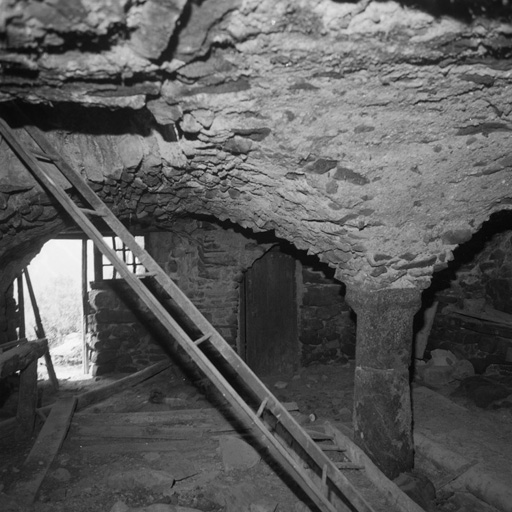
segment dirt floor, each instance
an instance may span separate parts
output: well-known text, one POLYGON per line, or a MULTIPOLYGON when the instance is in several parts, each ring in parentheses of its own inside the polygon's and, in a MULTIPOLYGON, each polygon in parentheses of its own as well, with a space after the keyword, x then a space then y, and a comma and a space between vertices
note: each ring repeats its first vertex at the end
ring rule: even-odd
MULTIPOLYGON (((31 510, 35 512, 126 512, 135 510, 153 512, 225 511, 230 512, 306 512, 311 509, 306 498, 269 459, 252 449, 244 436, 235 430, 229 418, 219 411, 219 402, 207 384, 193 385, 177 368, 171 368, 140 384, 126 389, 75 414, 68 434, 40 489, 36 503, 27 509, 13 498, 25 458, 34 439, 24 445, 0 439, 0 510, 4 512, 31 510)), ((492 508, 486 479, 495 479, 490 494, 500 493, 500 482, 510 488, 512 451, 511 409, 482 410, 450 386, 437 392, 422 386, 414 386, 416 460, 418 471, 429 478, 437 487, 436 498, 421 496, 425 509, 441 512, 488 512, 507 509, 507 496, 499 497, 494 506, 505 502, 504 507, 492 508)), ((314 365, 290 375, 269 376, 263 379, 274 394, 285 403, 295 402, 299 410, 293 413, 303 425, 319 425, 326 420, 351 428, 354 363, 314 365)), ((65 396, 78 394, 122 376, 84 380, 68 377, 57 367, 57 374, 62 379, 59 394, 52 392, 47 382, 41 383, 43 405, 65 396)))

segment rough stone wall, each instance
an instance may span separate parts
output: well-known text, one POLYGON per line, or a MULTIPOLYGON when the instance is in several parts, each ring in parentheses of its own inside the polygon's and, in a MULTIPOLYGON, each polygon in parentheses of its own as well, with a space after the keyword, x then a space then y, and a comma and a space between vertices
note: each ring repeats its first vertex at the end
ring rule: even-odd
MULTIPOLYGON (((165 352, 136 316, 126 299, 135 300, 135 297, 128 285, 119 280, 107 280, 100 282, 92 282, 89 297, 91 311, 89 318, 90 333, 89 344, 92 349, 91 361, 93 375, 99 375, 115 372, 133 372, 166 358, 165 352)), ((138 301, 139 306, 144 311, 143 305, 138 301)))
POLYGON ((232 229, 225 229, 205 221, 182 220, 175 223, 173 232, 153 234, 149 236, 148 247, 156 261, 163 267, 187 296, 228 342, 235 347, 237 342, 239 313, 239 285, 244 271, 271 246, 267 244, 261 245, 237 232, 232 229))
MULTIPOLYGON (((223 229, 211 223, 189 219, 177 221, 172 232, 151 233, 147 237, 147 248, 156 260, 212 324, 232 346, 236 346, 238 330, 239 286, 243 271, 271 246, 258 244, 231 229, 223 229)), ((117 371, 132 372, 166 357, 155 338, 140 321, 130 304, 134 299, 133 292, 121 281, 105 281, 93 284, 89 299, 93 312, 90 316, 90 321, 93 371, 95 375, 117 371)), ((145 309, 138 300, 137 306, 145 309)))
MULTIPOLYGON (((172 232, 151 233, 147 237, 147 249, 187 296, 231 345, 236 348, 239 338, 240 282, 245 271, 270 248, 271 244, 259 244, 252 239, 232 229, 226 229, 210 222, 185 219, 176 222, 172 232)), ((135 371, 165 357, 161 348, 134 313, 126 299, 133 296, 129 288, 120 281, 93 282, 90 300, 92 311, 90 318, 93 371, 96 375, 116 371, 135 371)), ((327 362, 354 355, 355 334, 354 323, 350 317, 350 311, 344 300, 344 285, 311 266, 303 264, 298 298, 301 352, 301 364, 306 365, 316 362, 327 362)))
MULTIPOLYGON (((436 316, 429 342, 429 348, 448 348, 458 355, 470 359, 478 370, 483 370, 490 364, 506 361, 508 352, 512 347, 512 326, 482 322, 475 318, 453 315, 445 308, 449 305, 471 312, 476 316, 490 314, 489 308, 512 315, 512 231, 496 233, 475 256, 471 261, 462 265, 457 271, 455 277, 450 286, 438 294, 440 312, 436 316)), ((512 321, 512 317, 503 316, 503 323, 512 321)))
POLYGON ((507 313, 512 314, 512 232, 509 231, 495 236, 491 241, 487 249, 481 253, 478 260, 476 273, 480 279, 482 289, 482 293, 487 303, 491 304, 495 309, 507 313))
POLYGON ((453 315, 437 316, 429 341, 429 349, 441 348, 450 350, 461 359, 468 359, 473 365, 476 373, 483 373, 490 364, 502 364, 509 359, 512 346, 512 328, 501 325, 491 325, 453 315))
POLYGON ((300 309, 300 324, 301 364, 305 366, 317 362, 329 362, 342 359, 346 357, 353 357, 355 353, 355 323, 352 319, 350 309, 344 300, 345 288, 342 284, 310 266, 304 265, 302 269, 302 301, 300 309))

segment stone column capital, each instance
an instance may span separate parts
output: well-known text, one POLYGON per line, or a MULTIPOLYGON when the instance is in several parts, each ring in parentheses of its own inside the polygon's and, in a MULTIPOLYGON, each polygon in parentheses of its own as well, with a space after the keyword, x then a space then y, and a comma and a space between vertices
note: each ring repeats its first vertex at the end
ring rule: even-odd
POLYGON ((421 298, 422 290, 414 288, 397 288, 371 289, 355 286, 347 285, 347 289, 345 299, 348 304, 357 313, 370 310, 375 311, 397 309, 403 310, 410 309, 415 312, 418 311, 421 305, 421 298))

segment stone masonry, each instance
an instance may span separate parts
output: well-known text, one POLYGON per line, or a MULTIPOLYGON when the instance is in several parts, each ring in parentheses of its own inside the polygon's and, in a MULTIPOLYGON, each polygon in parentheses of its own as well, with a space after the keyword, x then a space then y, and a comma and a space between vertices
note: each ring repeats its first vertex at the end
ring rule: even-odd
POLYGON ((300 314, 301 363, 305 366, 315 362, 330 362, 348 357, 353 358, 355 354, 355 325, 351 311, 344 298, 346 288, 340 283, 314 267, 303 264, 302 269, 302 292, 300 314))
MULTIPOLYGON (((259 244, 247 236, 232 229, 226 229, 209 222, 190 219, 183 219, 176 223, 173 233, 153 233, 147 236, 147 248, 171 277, 212 324, 233 347, 238 347, 239 327, 240 283, 244 271, 270 248, 272 244, 259 244)), ((164 354, 158 343, 135 314, 127 298, 133 296, 129 288, 120 281, 93 282, 89 299, 93 313, 90 317, 93 372, 99 374, 115 371, 134 371, 162 358, 164 354)), ((302 266, 302 281, 298 288, 299 317, 301 364, 306 365, 316 362, 328 362, 354 355, 355 337, 355 326, 349 309, 344 300, 344 287, 324 271, 304 262, 302 266)))
MULTIPOLYGON (((483 372, 489 364, 505 362, 512 347, 512 327, 506 324, 512 320, 512 233, 508 230, 495 233, 489 240, 481 240, 479 249, 470 260, 461 264, 449 286, 436 295, 439 305, 429 342, 429 349, 445 348, 450 350, 460 357, 470 359, 478 372, 483 372), (476 317, 485 313, 486 307, 504 313, 501 323, 481 322, 480 319, 450 314, 448 306, 473 311, 476 317)), ((461 259, 470 248, 461 246, 461 259)))
MULTIPOLYGON (((91 359, 93 375, 101 375, 114 372, 133 372, 144 368, 167 357, 165 352, 143 325, 130 304, 135 297, 128 285, 119 280, 107 280, 100 282, 92 282, 89 297, 91 312, 89 319, 90 334, 89 345, 92 351, 91 359)), ((144 312, 145 308, 139 303, 140 311, 144 312)))

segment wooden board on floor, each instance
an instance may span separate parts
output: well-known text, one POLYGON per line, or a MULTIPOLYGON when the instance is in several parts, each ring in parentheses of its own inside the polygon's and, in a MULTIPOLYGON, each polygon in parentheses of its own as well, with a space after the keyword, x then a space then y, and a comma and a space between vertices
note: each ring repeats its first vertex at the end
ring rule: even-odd
POLYGON ((101 426, 78 426, 76 430, 76 435, 81 438, 88 437, 95 439, 104 439, 108 438, 117 439, 158 439, 181 440, 202 438, 205 433, 210 431, 209 429, 192 427, 172 427, 138 426, 134 425, 130 426, 119 426, 103 425, 101 426))
POLYGON ((187 451, 192 451, 198 449, 198 440, 156 441, 158 442, 134 442, 130 441, 117 443, 108 440, 104 443, 100 443, 96 439, 93 444, 89 444, 82 443, 80 450, 87 453, 94 453, 103 455, 107 455, 117 453, 138 453, 155 452, 160 453, 164 452, 187 451))
POLYGON ((72 397, 68 397, 60 400, 54 404, 48 417, 40 432, 38 437, 24 464, 21 469, 20 476, 20 480, 14 489, 14 493, 21 503, 31 504, 35 499, 41 484, 46 475, 66 436, 76 404, 76 398, 72 397))
MULTIPOLYGON (((225 410, 213 407, 204 407, 199 409, 172 409, 167 411, 149 412, 92 413, 88 412, 79 412, 74 415, 74 423, 81 426, 106 425, 112 426, 117 425, 136 425, 149 426, 154 425, 158 426, 171 425, 191 425, 194 427, 207 427, 226 428, 237 427, 239 422, 236 419, 232 411, 228 408, 225 410)), ((298 406, 294 401, 283 405, 290 411, 298 410, 298 406)))
POLYGON ((31 362, 41 357, 48 348, 47 338, 43 338, 30 342, 19 345, 0 354, 0 378, 6 377, 17 371, 22 370, 28 366, 31 362))
POLYGON ((78 424, 83 426, 94 425, 157 425, 161 426, 166 425, 172 425, 189 424, 195 426, 198 424, 213 424, 220 425, 229 424, 229 421, 223 413, 212 407, 213 408, 193 409, 183 409, 158 412, 101 413, 76 413, 73 420, 78 424))
POLYGON ((76 410, 81 410, 90 405, 101 401, 122 390, 140 383, 154 376, 168 368, 172 363, 169 361, 162 361, 147 368, 111 383, 105 385, 76 396, 77 402, 76 410))

